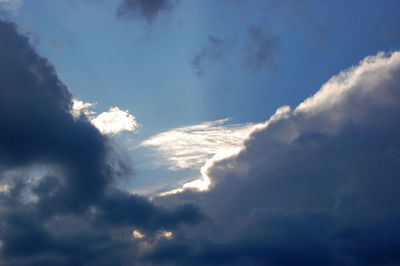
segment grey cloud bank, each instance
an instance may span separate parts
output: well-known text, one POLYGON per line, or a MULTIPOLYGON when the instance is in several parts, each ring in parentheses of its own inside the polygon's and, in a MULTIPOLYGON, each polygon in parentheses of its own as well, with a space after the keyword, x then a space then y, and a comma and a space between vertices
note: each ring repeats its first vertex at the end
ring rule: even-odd
POLYGON ((264 127, 253 132, 238 155, 216 162, 207 170, 213 184, 211 191, 204 193, 187 192, 162 198, 159 203, 167 205, 185 202, 199 204, 211 222, 183 232, 182 237, 157 248, 147 257, 162 262, 176 262, 195 265, 294 265, 391 265, 400 263, 399 237, 400 205, 399 191, 400 185, 399 135, 400 91, 400 52, 387 55, 382 53, 364 59, 359 65, 344 71, 333 77, 313 96, 307 99, 292 111, 287 106, 282 107, 266 122, 264 127), (181 250, 174 254, 171 250, 181 250))
POLYGON ((114 183, 119 179, 132 177, 132 168, 129 161, 123 157, 111 139, 103 135, 93 126, 84 114, 74 118, 71 113, 73 97, 66 87, 60 80, 51 64, 44 58, 39 56, 29 43, 27 38, 18 34, 14 24, 0 20, 0 180, 2 189, 0 193, 0 264, 5 265, 103 265, 122 264, 130 261, 137 252, 137 245, 132 236, 133 229, 139 229, 149 234, 154 234, 160 230, 172 230, 183 224, 195 224, 203 218, 196 207, 188 204, 171 209, 156 207, 146 198, 130 194, 114 187, 114 183), (45 170, 36 177, 35 170, 38 166, 45 170))

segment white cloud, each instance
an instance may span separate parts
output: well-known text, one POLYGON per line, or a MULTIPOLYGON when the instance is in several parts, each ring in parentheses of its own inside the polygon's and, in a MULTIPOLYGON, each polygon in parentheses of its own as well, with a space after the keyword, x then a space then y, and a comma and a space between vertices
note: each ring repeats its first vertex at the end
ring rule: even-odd
POLYGON ((217 154, 224 153, 229 153, 234 151, 241 146, 248 133, 255 125, 251 123, 243 124, 236 124, 226 125, 228 118, 211 122, 206 122, 201 124, 173 129, 151 137, 140 144, 141 147, 149 147, 155 149, 161 156, 162 160, 160 164, 168 166, 170 170, 178 170, 188 168, 199 168, 205 164, 205 162, 217 154))
POLYGON ((139 125, 136 121, 134 116, 130 114, 128 110, 121 110, 117 107, 111 107, 108 112, 104 112, 100 114, 90 121, 100 130, 101 133, 106 134, 116 134, 120 133, 124 131, 135 131, 139 125))
POLYGON ((75 118, 79 117, 82 113, 89 117, 97 113, 88 109, 95 107, 96 104, 90 103, 86 103, 82 101, 77 99, 73 99, 73 104, 72 108, 71 113, 75 118))
POLYGON ((296 116, 306 116, 311 119, 320 116, 325 116, 318 124, 321 131, 332 134, 337 133, 347 121, 352 121, 356 123, 362 123, 368 119, 362 111, 360 111, 359 105, 365 105, 371 108, 379 106, 392 106, 398 104, 395 87, 394 81, 396 77, 397 66, 400 64, 400 52, 395 52, 389 56, 380 51, 376 56, 369 56, 362 60, 359 65, 343 71, 329 79, 321 88, 318 92, 301 103, 292 113, 296 116))
POLYGON ((200 178, 185 184, 180 188, 160 194, 165 195, 181 192, 186 189, 196 189, 200 191, 204 191, 208 189, 211 183, 209 178, 206 173, 206 169, 212 165, 214 161, 231 156, 239 152, 243 144, 243 142, 251 131, 262 124, 255 124, 251 123, 241 124, 225 124, 229 119, 216 120, 218 121, 206 122, 201 124, 173 129, 169 131, 158 134, 142 142, 139 147, 149 147, 157 151, 158 160, 156 163, 160 166, 166 166, 171 170, 178 171, 176 170, 191 168, 196 169, 200 169, 200 178))
POLYGON ((108 112, 104 112, 96 116, 96 112, 89 110, 95 106, 95 104, 89 103, 85 103, 82 101, 73 98, 73 104, 71 114, 76 118, 82 114, 86 115, 91 122, 95 126, 99 129, 102 134, 118 134, 124 131, 134 132, 139 126, 134 116, 130 114, 128 110, 122 110, 117 107, 111 107, 108 112))

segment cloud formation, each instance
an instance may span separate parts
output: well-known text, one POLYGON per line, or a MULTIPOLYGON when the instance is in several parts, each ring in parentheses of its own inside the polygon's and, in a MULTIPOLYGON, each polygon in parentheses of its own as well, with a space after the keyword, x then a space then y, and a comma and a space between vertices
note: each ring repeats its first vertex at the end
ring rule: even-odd
POLYGON ((208 36, 206 44, 202 48, 200 52, 192 59, 191 64, 192 68, 198 76, 204 75, 208 68, 216 61, 223 60, 225 57, 226 50, 229 49, 229 45, 228 41, 211 35, 208 36))
POLYGON ((303 102, 292 111, 288 106, 281 107, 263 126, 256 129, 244 143, 244 148, 235 156, 214 162, 207 172, 214 184, 213 189, 202 193, 186 192, 165 197, 159 200, 157 204, 170 206, 179 202, 197 202, 213 224, 202 225, 196 230, 175 232, 176 236, 183 235, 187 236, 158 246, 148 252, 147 258, 161 263, 240 265, 391 265, 400 263, 400 231, 397 225, 400 220, 399 198, 398 193, 400 186, 400 161, 398 157, 400 126, 400 51, 387 55, 383 53, 365 58, 356 66, 341 72, 325 83, 317 93, 303 102))
POLYGON ((93 106, 93 104, 84 102, 73 98, 73 105, 71 110, 71 114, 78 119, 82 114, 88 117, 91 123, 103 134, 118 134, 124 132, 124 131, 133 132, 140 126, 136 121, 135 116, 131 115, 128 110, 123 111, 116 107, 111 107, 108 112, 103 112, 97 116, 95 111, 90 110, 93 106))
POLYGON ((225 124, 230 119, 223 119, 215 121, 201 123, 201 124, 177 128, 158 134, 147 139, 140 144, 140 147, 148 147, 157 150, 157 158, 163 159, 156 163, 167 166, 171 170, 176 170, 188 168, 199 168, 204 165, 207 160, 219 153, 226 153, 230 151, 234 151, 241 147, 243 141, 247 136, 255 124, 251 123, 241 124, 225 124))
MULTIPOLYGON (((259 26, 249 26, 246 31, 246 35, 241 52, 242 60, 241 67, 246 70, 254 74, 258 73, 262 70, 276 70, 274 59, 280 48, 280 40, 278 36, 267 36, 264 30, 259 26)), ((235 45, 227 39, 223 39, 209 34, 207 41, 199 52, 194 57, 191 62, 191 67, 197 76, 203 76, 216 62, 225 60, 227 52, 235 45)))
POLYGON ((117 10, 117 17, 126 17, 136 19, 142 19, 151 24, 160 13, 168 11, 175 7, 176 3, 170 0, 122 0, 122 1, 117 10))
POLYGON ((187 204, 172 208, 157 207, 146 198, 130 194, 113 186, 119 179, 132 177, 132 167, 108 137, 100 133, 84 114, 77 118, 72 115, 73 97, 67 88, 58 77, 54 68, 45 58, 39 56, 29 43, 27 38, 18 34, 14 24, 0 20, 0 131, 0 178, 2 190, 0 194, 0 261, 2 265, 99 265, 122 264, 132 259, 139 250, 132 234, 133 230, 139 230, 148 235, 156 235, 160 231, 174 232, 181 224, 195 224, 204 219, 196 206, 187 204), (34 170, 38 168, 44 169, 38 173, 34 170))
POLYGON ((155 156, 157 156, 156 166, 167 166, 169 170, 177 171, 181 169, 185 169, 190 168, 199 170, 199 177, 191 182, 186 183, 180 188, 179 188, 159 194, 164 195, 181 192, 187 189, 193 189, 203 191, 208 190, 211 184, 210 180, 206 173, 207 168, 216 160, 230 156, 239 152, 243 144, 243 142, 252 130, 259 125, 251 123, 241 124, 226 124, 229 118, 210 122, 205 122, 201 124, 173 129, 153 136, 141 143, 138 147, 148 147, 156 151, 155 156))
POLYGON ((261 70, 271 68, 269 69, 275 70, 274 58, 280 47, 279 37, 275 36, 266 36, 262 28, 258 26, 250 26, 247 30, 247 39, 243 50, 244 54, 244 60, 242 66, 247 70, 253 73, 257 73, 261 70))
POLYGON ((117 134, 124 131, 134 131, 140 126, 136 121, 134 116, 130 114, 128 110, 122 111, 118 107, 110 108, 108 112, 104 112, 100 114, 90 121, 104 134, 117 134))

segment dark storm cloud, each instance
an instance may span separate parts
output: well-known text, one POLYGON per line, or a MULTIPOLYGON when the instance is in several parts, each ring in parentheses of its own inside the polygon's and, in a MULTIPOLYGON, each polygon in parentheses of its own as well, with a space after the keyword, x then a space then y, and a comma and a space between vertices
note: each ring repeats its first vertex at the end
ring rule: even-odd
POLYGON ((15 24, 0 21, 0 182, 11 186, 8 190, 0 193, 0 265, 74 265, 91 264, 100 265, 121 264, 131 260, 136 252, 136 244, 132 238, 132 230, 136 228, 151 233, 161 229, 172 230, 183 224, 197 224, 202 218, 198 209, 190 204, 167 209, 156 207, 146 199, 117 189, 112 186, 118 179, 132 176, 132 169, 128 161, 123 158, 111 140, 101 134, 88 120, 84 115, 75 119, 70 113, 72 102, 72 96, 68 89, 59 79, 53 67, 45 58, 40 57, 30 45, 27 38, 17 34, 15 24), (39 178, 32 178, 32 172, 35 167, 44 167, 46 173, 39 178))
POLYGON ((192 68, 198 76, 204 75, 208 68, 215 62, 224 59, 226 51, 229 49, 229 45, 228 41, 211 35, 209 35, 206 43, 198 54, 192 59, 191 64, 192 68))
POLYGON ((280 108, 263 127, 255 130, 245 144, 245 148, 236 156, 217 162, 207 170, 214 186, 208 193, 187 192, 162 199, 159 204, 170 205, 179 202, 198 202, 211 222, 183 232, 174 241, 163 244, 147 254, 147 259, 167 263, 177 261, 182 264, 199 265, 300 265, 395 265, 400 263, 400 231, 398 224, 400 217, 400 163, 398 152, 400 145, 400 52, 385 56, 381 54, 365 59, 357 66, 342 72, 328 81, 319 92, 302 103, 292 112, 288 106, 280 108), (179 254, 173 250, 183 250, 179 254))
POLYGON ((276 67, 274 63, 274 58, 276 54, 279 50, 280 45, 279 41, 279 37, 275 36, 266 36, 262 28, 258 26, 250 26, 247 30, 247 39, 243 50, 244 56, 244 60, 242 66, 247 70, 253 73, 257 73, 263 69, 268 69, 276 70, 276 67))
POLYGON ((136 19, 145 19, 148 23, 152 23, 154 20, 160 13, 171 10, 176 4, 176 2, 169 0, 123 0, 119 6, 117 10, 117 17, 128 17, 136 19))

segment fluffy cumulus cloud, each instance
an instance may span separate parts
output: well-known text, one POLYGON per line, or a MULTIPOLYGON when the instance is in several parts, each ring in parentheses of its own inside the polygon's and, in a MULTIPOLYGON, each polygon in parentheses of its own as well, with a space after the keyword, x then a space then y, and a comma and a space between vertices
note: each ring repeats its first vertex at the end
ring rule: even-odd
POLYGON ((110 108, 108 112, 104 112, 100 114, 90 121, 103 133, 106 134, 115 134, 119 133, 123 131, 133 131, 140 125, 136 121, 134 116, 127 111, 121 110, 117 107, 112 107, 114 108, 110 108))
POLYGON ((18 34, 15 25, 4 21, 0 21, 0 184, 0 265, 120 265, 132 262, 139 251, 139 244, 133 236, 133 231, 138 230, 147 236, 157 239, 166 232, 167 237, 160 239, 157 243, 170 240, 173 234, 182 224, 197 224, 203 218, 197 207, 187 204, 171 208, 158 207, 145 198, 127 193, 113 186, 119 179, 132 177, 132 167, 108 137, 100 133, 84 114, 75 118, 71 113, 73 98, 66 86, 61 82, 51 64, 44 58, 39 56, 29 43, 27 38, 18 34))
POLYGON ((138 19, 143 19, 149 23, 152 23, 154 20, 160 13, 171 10, 176 5, 175 1, 169 0, 122 0, 122 1, 117 10, 117 17, 124 17, 138 19))
POLYGON ((400 163, 399 156, 400 138, 400 51, 389 54, 380 53, 366 58, 357 65, 338 74, 325 83, 317 93, 292 110, 287 106, 282 107, 261 127, 254 130, 238 154, 213 163, 207 171, 214 185, 212 189, 202 193, 188 191, 153 200, 159 204, 170 206, 177 203, 198 203, 209 218, 210 223, 175 233, 174 240, 157 246, 147 253, 147 260, 163 263, 193 264, 254 265, 395 265, 400 263, 400 232, 398 225, 400 218, 400 163))
POLYGON ((136 121, 135 116, 131 115, 128 110, 121 110, 117 107, 111 107, 108 112, 103 112, 98 115, 90 109, 95 105, 90 103, 85 103, 82 101, 73 98, 73 105, 71 111, 71 113, 75 118, 79 118, 82 114, 86 116, 90 121, 101 133, 106 134, 118 134, 124 132, 124 131, 133 132, 140 126, 136 121))

